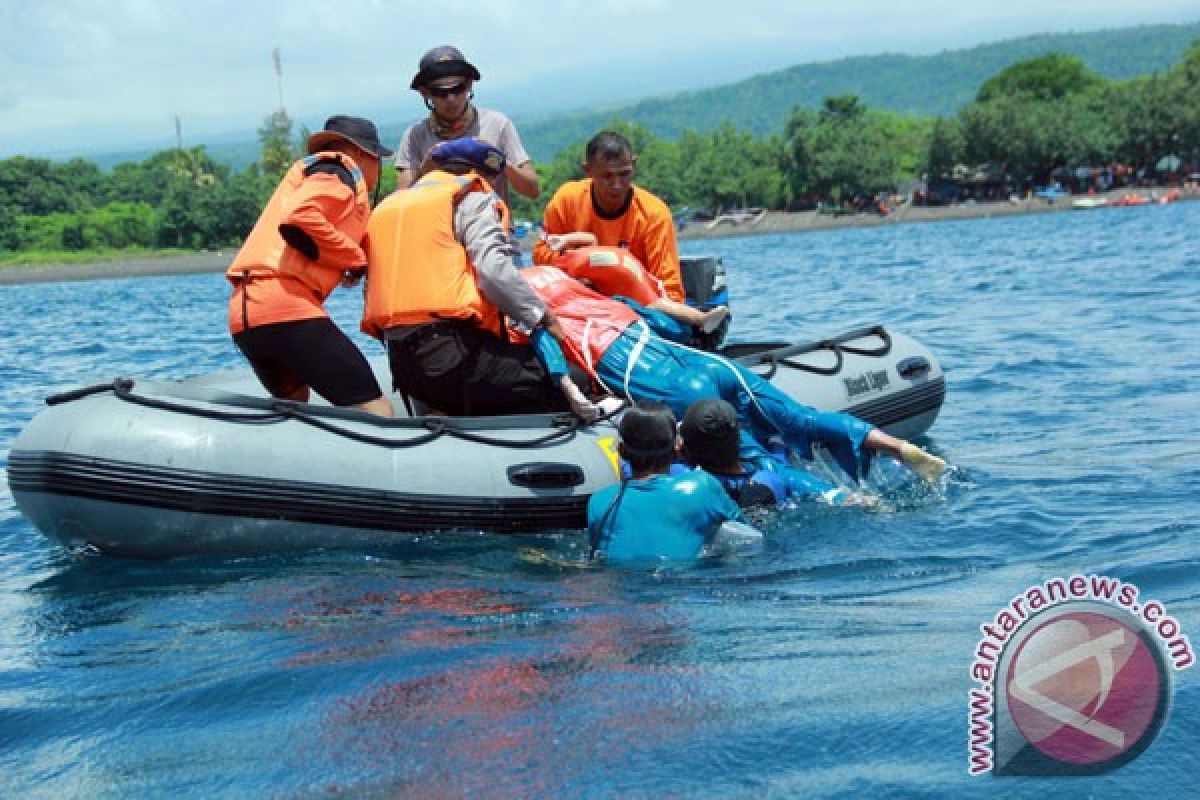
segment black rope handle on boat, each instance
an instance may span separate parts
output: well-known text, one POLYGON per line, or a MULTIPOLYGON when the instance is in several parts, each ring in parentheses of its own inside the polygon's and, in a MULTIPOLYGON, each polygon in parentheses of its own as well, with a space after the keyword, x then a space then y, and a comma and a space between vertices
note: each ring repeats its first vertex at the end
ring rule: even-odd
POLYGON ((843 352, 869 357, 884 357, 890 353, 892 346, 892 339, 890 333, 880 324, 868 330, 868 335, 874 335, 880 338, 884 343, 878 348, 860 348, 852 347, 844 343, 853 339, 839 341, 838 345, 843 352))
POLYGON ((766 357, 770 365, 768 372, 761 377, 769 381, 776 373, 780 364, 800 371, 829 376, 838 374, 843 367, 844 357, 841 349, 837 342, 829 341, 819 342, 817 349, 823 350, 828 349, 835 355, 835 364, 830 367, 822 367, 805 364, 791 360, 785 357, 770 355, 766 357))
MULTIPOLYGON (((108 391, 121 400, 145 407, 215 420, 234 422, 269 423, 293 419, 321 430, 359 442, 387 448, 400 448, 424 445, 444 435, 482 445, 519 449, 532 449, 570 438, 581 426, 580 421, 568 414, 555 415, 554 422, 559 429, 533 439, 517 441, 493 437, 459 429, 437 418, 425 418, 415 423, 427 431, 420 435, 401 440, 379 437, 344 428, 305 411, 299 403, 275 398, 268 405, 269 410, 261 412, 233 412, 210 410, 136 394, 133 390, 134 380, 127 378, 118 378, 107 384, 100 384, 46 397, 47 405, 57 405, 108 391)), ((599 418, 603 420, 611 418, 613 413, 599 418)))
POLYGON ((760 364, 765 363, 769 364, 768 370, 759 376, 766 380, 771 380, 781 365, 797 370, 825 376, 831 376, 840 373, 844 364, 844 353, 869 357, 884 357, 890 353, 892 346, 892 338, 883 325, 876 325, 871 327, 853 331, 833 339, 829 339, 809 344, 786 348, 783 355, 770 352, 762 354, 760 364), (792 360, 788 356, 802 355, 827 349, 835 355, 835 364, 829 367, 814 366, 792 360), (844 343, 871 335, 875 335, 883 340, 883 344, 875 348, 862 348, 850 346, 844 343))

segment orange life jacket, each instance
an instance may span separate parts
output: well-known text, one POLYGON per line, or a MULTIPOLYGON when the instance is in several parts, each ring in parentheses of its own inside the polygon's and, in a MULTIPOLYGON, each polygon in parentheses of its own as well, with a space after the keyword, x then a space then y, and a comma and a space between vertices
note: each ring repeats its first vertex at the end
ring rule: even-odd
POLYGON ((564 251, 555 258, 553 264, 575 279, 588 282, 600 293, 610 297, 617 296, 627 297, 646 307, 666 296, 661 282, 649 274, 638 260, 625 249, 617 247, 591 246, 564 251))
MULTIPOLYGON (((469 255, 454 233, 454 214, 456 206, 467 193, 474 191, 492 192, 487 182, 474 171, 460 177, 442 171, 432 171, 407 190, 396 192, 374 209, 367 230, 368 277, 362 331, 380 338, 389 328, 426 323, 441 319, 461 319, 501 336, 501 312, 481 293, 469 255)), ((507 225, 507 209, 497 196, 496 201, 502 224, 507 225)))
POLYGON ((344 259, 319 256, 317 260, 311 259, 286 243, 279 229, 294 209, 304 202, 317 202, 331 225, 356 244, 361 242, 365 234, 370 211, 370 200, 366 182, 361 171, 352 159, 340 152, 324 151, 309 156, 293 164, 274 193, 225 275, 236 286, 248 277, 285 275, 297 279, 324 300, 337 286, 345 270, 361 267, 363 263, 343 263, 344 259), (311 182, 306 184, 306 170, 320 161, 337 161, 351 173, 355 186, 353 204, 349 205, 321 191, 321 187, 311 182))
POLYGON ((559 321, 565 339, 561 343, 565 357, 595 379, 595 365, 624 330, 641 319, 635 311, 624 304, 597 293, 555 267, 547 265, 532 265, 522 269, 522 275, 559 321))

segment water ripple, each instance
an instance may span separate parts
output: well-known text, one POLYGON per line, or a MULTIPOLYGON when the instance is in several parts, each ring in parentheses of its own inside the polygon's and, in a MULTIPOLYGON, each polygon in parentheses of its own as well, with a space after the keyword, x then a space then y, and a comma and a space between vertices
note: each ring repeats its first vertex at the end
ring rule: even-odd
MULTIPOLYGON (((723 256, 733 299, 736 338, 799 341, 882 320, 922 340, 940 356, 949 384, 948 401, 925 444, 955 465, 943 487, 929 491, 882 463, 872 478, 894 510, 878 513, 800 505, 761 520, 767 537, 761 550, 703 564, 628 570, 583 566, 583 538, 573 530, 520 539, 482 534, 408 536, 375 551, 148 564, 70 556, 38 535, 0 492, 0 789, 8 796, 678 796, 699 797, 972 796, 988 791, 966 776, 965 690, 980 627, 1030 584, 1075 573, 1116 575, 1167 606, 1186 631, 1200 631, 1200 570, 1194 547, 1200 520, 1200 353, 1195 344, 1200 202, 1161 207, 687 242, 684 250, 723 256)), ((50 393, 126 375, 172 379, 242 366, 223 326, 227 287, 220 274, 0 287, 8 313, 0 324, 0 466, 14 437, 50 393)), ((1171 718, 1158 742, 1125 769, 1070 785, 1079 794, 1169 793, 1194 762, 1199 694, 1187 674, 1179 676, 1171 718)), ((331 303, 335 319, 369 353, 379 346, 357 334, 358 293, 339 292, 331 303)), ((1060 783, 1035 779, 1003 790, 1025 798, 1063 791, 1060 783)))

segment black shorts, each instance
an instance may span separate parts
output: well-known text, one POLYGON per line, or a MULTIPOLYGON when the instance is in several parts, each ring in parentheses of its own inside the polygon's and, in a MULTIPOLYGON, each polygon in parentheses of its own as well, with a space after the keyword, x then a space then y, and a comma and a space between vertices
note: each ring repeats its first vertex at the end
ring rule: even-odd
POLYGON ((264 325, 248 329, 233 336, 235 343, 248 360, 264 387, 275 397, 288 397, 304 387, 309 387, 337 407, 358 405, 380 397, 382 391, 366 359, 350 339, 328 317, 264 325))
POLYGON ((434 409, 453 415, 495 415, 567 410, 568 406, 560 388, 554 387, 530 346, 510 343, 467 323, 440 321, 388 331, 389 361, 395 389, 418 399, 434 409))

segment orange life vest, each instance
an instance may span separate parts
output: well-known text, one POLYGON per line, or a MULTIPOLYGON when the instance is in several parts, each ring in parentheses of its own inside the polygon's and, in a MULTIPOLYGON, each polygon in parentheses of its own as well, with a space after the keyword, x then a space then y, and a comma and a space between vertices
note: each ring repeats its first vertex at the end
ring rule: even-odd
MULTIPOLYGON (((474 172, 459 176, 435 170, 406 190, 394 193, 377 207, 371 217, 367 232, 368 277, 362 331, 380 338, 391 327, 422 324, 441 319, 461 319, 501 336, 501 312, 481 293, 469 255, 454 233, 454 214, 456 206, 467 193, 474 191, 492 192, 487 182, 474 172)), ((496 197, 501 224, 507 224, 507 207, 496 197)))
POLYGON ((625 249, 617 247, 591 246, 564 251, 555 258, 554 265, 575 279, 588 282, 600 293, 610 297, 617 296, 627 297, 646 307, 666 296, 661 282, 649 274, 638 260, 625 249))
POLYGON ((534 265, 522 268, 522 275, 559 321, 565 339, 561 343, 565 357, 596 379, 594 366, 624 330, 641 319, 637 313, 624 304, 597 293, 555 267, 547 265, 534 265))
POLYGON ((247 278, 284 275, 298 280, 324 300, 337 286, 345 270, 360 267, 362 263, 343 263, 338 259, 323 258, 318 254, 318 260, 310 259, 296 249, 288 246, 279 231, 280 226, 300 203, 314 201, 320 204, 329 223, 357 245, 364 237, 370 212, 370 200, 366 182, 361 171, 352 159, 340 152, 322 151, 297 161, 284 177, 226 273, 231 283, 237 285, 247 278), (353 204, 349 206, 325 194, 312 184, 305 185, 306 170, 320 161, 336 161, 351 173, 355 186, 353 204))

